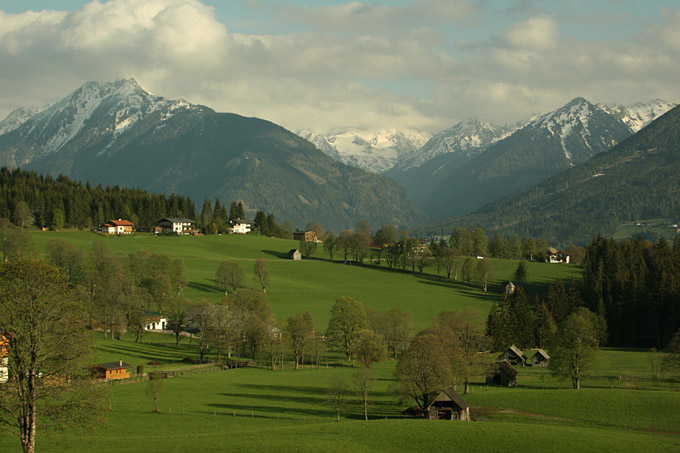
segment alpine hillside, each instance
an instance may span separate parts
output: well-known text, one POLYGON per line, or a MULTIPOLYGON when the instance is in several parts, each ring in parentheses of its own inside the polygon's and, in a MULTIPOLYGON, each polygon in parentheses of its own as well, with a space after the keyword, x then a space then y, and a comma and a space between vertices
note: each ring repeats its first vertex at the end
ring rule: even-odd
POLYGON ((261 209, 274 214, 279 221, 289 220, 299 227, 313 220, 336 230, 352 227, 362 218, 373 225, 393 224, 404 227, 423 216, 408 202, 405 190, 392 180, 337 162, 297 135, 268 121, 225 113, 218 113, 207 107, 181 101, 173 101, 149 94, 131 78, 110 83, 88 82, 60 101, 43 110, 21 110, 14 112, 0 124, 6 130, 0 137, 0 166, 17 167, 54 175, 61 173, 73 179, 167 193, 172 192, 188 196, 200 203, 204 198, 219 198, 225 203, 241 199, 248 210, 261 209))
POLYGON ((582 98, 576 98, 561 108, 536 118, 508 137, 493 144, 461 166, 450 172, 444 180, 432 190, 420 206, 433 219, 442 219, 473 212, 485 204, 503 197, 515 195, 548 178, 587 160, 595 155, 608 149, 633 133, 624 122, 582 98))
POLYGON ((383 173, 392 168, 405 157, 423 146, 430 138, 432 134, 406 129, 398 130, 392 129, 360 131, 354 130, 336 134, 319 134, 307 129, 296 132, 300 136, 316 145, 323 152, 333 158, 346 164, 375 173, 383 173))
POLYGON ((406 188, 410 198, 416 204, 421 203, 428 194, 440 183, 445 179, 452 170, 459 167, 497 141, 508 136, 521 125, 500 126, 474 117, 460 122, 450 128, 435 135, 422 147, 407 154, 391 169, 384 174, 394 179, 400 183, 406 188))
POLYGON ((487 234, 517 234, 521 236, 542 237, 555 246, 586 243, 599 232, 606 237, 612 234, 618 225, 627 221, 660 217, 680 220, 680 107, 675 107, 632 136, 610 149, 577 166, 550 178, 521 194, 488 204, 475 213, 445 221, 418 231, 422 234, 448 234, 454 226, 483 228, 487 234))

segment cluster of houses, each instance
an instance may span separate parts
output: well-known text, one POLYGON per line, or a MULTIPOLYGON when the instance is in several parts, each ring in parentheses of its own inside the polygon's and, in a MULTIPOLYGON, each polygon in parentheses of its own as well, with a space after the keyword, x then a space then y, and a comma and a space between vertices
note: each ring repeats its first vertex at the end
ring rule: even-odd
POLYGON ((514 366, 526 366, 529 364, 535 367, 548 367, 550 362, 550 357, 547 352, 540 348, 536 348, 533 356, 529 359, 526 354, 513 344, 505 351, 498 356, 495 363, 487 369, 486 380, 487 385, 498 385, 512 387, 517 385, 517 378, 518 372, 514 366))
MULTIPOLYGON (((197 235, 201 234, 200 229, 197 229, 194 221, 186 218, 172 217, 166 217, 159 220, 154 227, 139 226, 126 219, 109 220, 100 227, 99 231, 110 234, 121 235, 132 234, 136 232, 152 232, 155 234, 197 235)), ((245 219, 230 220, 230 226, 227 231, 231 234, 244 234, 248 233, 252 230, 253 222, 245 219)))

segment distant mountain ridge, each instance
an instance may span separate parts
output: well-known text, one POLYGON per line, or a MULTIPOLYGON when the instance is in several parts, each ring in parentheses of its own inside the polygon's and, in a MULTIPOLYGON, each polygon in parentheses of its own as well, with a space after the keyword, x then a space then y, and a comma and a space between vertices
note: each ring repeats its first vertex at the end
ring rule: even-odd
POLYGON ((422 147, 430 138, 432 134, 405 129, 400 130, 392 129, 370 130, 352 130, 341 133, 331 134, 319 134, 307 129, 296 132, 303 138, 313 143, 326 154, 343 163, 375 173, 383 173, 390 169, 407 155, 422 147))
POLYGON ((173 192, 189 196, 198 203, 205 198, 220 198, 224 203, 241 199, 247 208, 264 210, 275 215, 279 221, 290 220, 299 228, 311 221, 319 221, 324 227, 338 230, 353 227, 360 220, 366 220, 373 225, 393 224, 404 227, 423 216, 411 205, 403 188, 388 178, 374 175, 332 160, 302 138, 268 121, 216 112, 206 106, 194 105, 182 100, 172 101, 146 92, 132 79, 121 79, 114 82, 88 82, 60 101, 39 112, 12 114, 2 123, 8 130, 0 136, 0 164, 12 168, 20 167, 42 173, 63 174, 73 179, 167 193, 173 192))
POLYGON ((658 217, 680 219, 680 107, 676 106, 641 130, 610 149, 513 197, 498 200, 471 214, 454 218, 417 230, 421 234, 447 234, 454 226, 469 227, 482 227, 488 235, 497 234, 542 237, 555 245, 584 244, 599 232, 606 236, 611 235, 619 224, 632 220, 658 217))

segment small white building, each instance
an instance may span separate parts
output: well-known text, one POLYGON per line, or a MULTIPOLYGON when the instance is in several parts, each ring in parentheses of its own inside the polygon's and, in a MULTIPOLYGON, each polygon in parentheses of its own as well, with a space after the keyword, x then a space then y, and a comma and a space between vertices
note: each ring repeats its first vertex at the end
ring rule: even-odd
POLYGON ((190 234, 194 232, 194 228, 195 222, 189 219, 185 218, 178 218, 171 217, 167 218, 164 218, 158 221, 158 225, 162 228, 162 233, 174 233, 179 235, 184 234, 190 234))
POLYGON ((127 220, 121 219, 116 220, 110 220, 102 225, 101 230, 109 234, 115 234, 119 235, 128 234, 132 234, 134 231, 134 224, 127 220))
POLYGON ((234 234, 245 234, 251 231, 252 226, 253 222, 248 220, 240 219, 236 219, 230 221, 229 233, 234 234))
POLYGON ((147 317, 144 329, 147 330, 165 330, 167 326, 167 318, 164 316, 159 314, 155 314, 147 317))
POLYGON ((548 263, 570 263, 570 256, 564 252, 559 251, 552 247, 548 247, 548 263))

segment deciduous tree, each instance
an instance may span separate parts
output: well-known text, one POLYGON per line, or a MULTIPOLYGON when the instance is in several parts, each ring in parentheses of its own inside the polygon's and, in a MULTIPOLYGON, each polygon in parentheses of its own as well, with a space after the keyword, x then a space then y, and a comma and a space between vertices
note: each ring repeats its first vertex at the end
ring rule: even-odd
POLYGON ((331 315, 327 332, 327 336, 331 338, 334 343, 338 344, 341 351, 345 353, 348 361, 351 361, 352 348, 356 339, 357 333, 367 327, 367 316, 363 304, 355 300, 348 297, 340 297, 334 304, 331 309, 331 315))
POLYGON ((256 259, 253 270, 255 278, 262 288, 262 291, 265 292, 270 280, 270 273, 266 265, 266 260, 262 259, 256 259))
POLYGON ((556 335, 555 344, 551 360, 551 371, 554 375, 572 380, 573 389, 580 389, 581 375, 592 365, 597 347, 597 326, 592 322, 591 312, 585 308, 581 308, 567 317, 560 326, 556 335))

